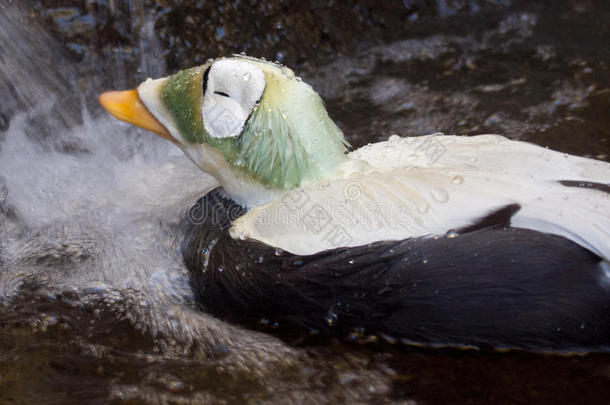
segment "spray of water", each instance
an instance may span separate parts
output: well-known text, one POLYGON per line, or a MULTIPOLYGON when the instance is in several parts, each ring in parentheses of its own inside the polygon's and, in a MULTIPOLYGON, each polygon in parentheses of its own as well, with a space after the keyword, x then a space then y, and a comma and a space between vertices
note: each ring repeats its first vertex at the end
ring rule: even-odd
MULTIPOLYGON (((7 7, 0 16, 0 82, 2 86, 2 103, 12 115, 9 128, 0 140, 0 170, 2 217, 0 244, 5 268, 3 277, 17 283, 21 278, 13 274, 40 272, 34 263, 53 263, 44 272, 49 285, 89 286, 96 283, 114 288, 136 288, 181 301, 190 297, 186 273, 178 253, 175 229, 186 207, 214 184, 213 180, 194 167, 175 146, 150 134, 131 127, 96 111, 97 118, 91 117, 84 98, 104 90, 98 86, 103 80, 96 76, 82 77, 63 56, 59 47, 38 27, 31 24, 24 26, 19 10, 7 7)), ((160 48, 154 37, 152 19, 141 24, 141 70, 155 76, 163 74, 164 67, 159 61, 160 48)))

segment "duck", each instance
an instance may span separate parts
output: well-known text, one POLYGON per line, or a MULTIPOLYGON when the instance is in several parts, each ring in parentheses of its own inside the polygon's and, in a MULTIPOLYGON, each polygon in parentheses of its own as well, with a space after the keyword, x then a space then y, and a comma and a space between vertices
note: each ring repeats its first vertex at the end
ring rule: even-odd
POLYGON ((119 119, 151 131, 175 144, 199 169, 217 179, 218 187, 202 196, 185 214, 185 233, 180 248, 202 308, 222 318, 255 328, 278 329, 292 336, 336 336, 359 342, 380 342, 430 348, 508 349, 571 353, 610 350, 610 164, 495 135, 457 136, 438 133, 412 137, 390 136, 388 140, 352 149, 315 90, 286 66, 245 55, 231 55, 158 79, 148 79, 133 90, 103 92, 98 100, 109 113, 119 119))

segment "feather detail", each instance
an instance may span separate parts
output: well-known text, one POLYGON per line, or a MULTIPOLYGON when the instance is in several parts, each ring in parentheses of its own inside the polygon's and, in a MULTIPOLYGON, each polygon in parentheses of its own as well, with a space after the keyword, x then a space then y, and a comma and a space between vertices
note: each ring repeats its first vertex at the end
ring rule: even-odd
POLYGON ((573 241, 606 259, 610 258, 610 194, 598 189, 566 186, 561 181, 583 181, 607 184, 610 179, 610 164, 560 153, 523 142, 511 141, 500 136, 488 135, 469 137, 434 135, 415 138, 398 138, 364 147, 350 154, 350 158, 367 161, 367 170, 346 170, 325 182, 317 182, 302 186, 267 204, 256 207, 234 222, 231 232, 251 238, 296 254, 311 254, 334 248, 359 246, 383 240, 399 240, 411 237, 443 235, 450 231, 471 226, 490 214, 508 205, 517 204, 521 207, 511 218, 511 225, 558 235, 573 241), (280 221, 288 211, 291 221, 280 221))

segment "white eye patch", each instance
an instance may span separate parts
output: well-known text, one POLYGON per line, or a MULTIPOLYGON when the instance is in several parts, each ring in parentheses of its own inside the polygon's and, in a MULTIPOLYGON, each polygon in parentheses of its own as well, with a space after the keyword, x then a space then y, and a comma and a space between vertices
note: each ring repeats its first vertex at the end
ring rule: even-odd
POLYGON ((202 113, 205 130, 212 136, 217 138, 236 137, 242 132, 246 121, 256 104, 260 100, 266 84, 263 71, 247 62, 233 59, 223 59, 212 64, 208 73, 207 84, 203 99, 202 113))

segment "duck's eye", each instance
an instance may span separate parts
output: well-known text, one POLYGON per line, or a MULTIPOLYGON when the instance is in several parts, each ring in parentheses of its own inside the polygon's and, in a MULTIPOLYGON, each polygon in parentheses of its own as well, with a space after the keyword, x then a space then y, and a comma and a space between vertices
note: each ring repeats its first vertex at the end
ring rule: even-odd
POLYGON ((263 71, 255 65, 240 59, 232 58, 217 61, 204 73, 203 82, 203 96, 202 115, 205 129, 211 137, 219 138, 236 137, 240 135, 254 107, 261 98, 265 87, 265 77, 263 71))

